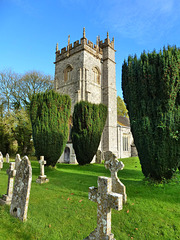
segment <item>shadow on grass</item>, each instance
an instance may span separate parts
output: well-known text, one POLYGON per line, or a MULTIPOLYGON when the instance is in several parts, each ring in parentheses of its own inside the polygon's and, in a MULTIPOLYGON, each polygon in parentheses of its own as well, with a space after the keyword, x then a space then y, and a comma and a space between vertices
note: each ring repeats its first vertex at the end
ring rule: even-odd
MULTIPOLYGON (((105 169, 103 165, 86 165, 86 166, 58 164, 57 169, 48 169, 47 167, 47 172, 49 175, 50 180, 52 184, 57 186, 62 189, 63 187, 69 191, 77 190, 84 193, 88 192, 89 187, 93 186, 97 186, 98 176, 108 176, 109 178, 110 174, 109 170, 105 169)), ((128 197, 134 196, 137 198, 141 198, 146 200, 151 199, 160 200, 158 201, 176 203, 180 202, 180 195, 178 198, 176 193, 174 198, 172 195, 173 187, 175 193, 178 189, 178 185, 172 186, 167 185, 169 184, 161 185, 153 185, 148 183, 145 179, 140 169, 125 169, 118 172, 118 176, 120 180, 126 186, 128 197)))
POLYGON ((88 172, 101 173, 109 172, 109 170, 105 168, 103 164, 89 164, 81 166, 82 165, 63 164, 57 164, 56 167, 57 169, 64 170, 73 171, 71 170, 76 171, 80 171, 80 172, 84 171, 88 172))

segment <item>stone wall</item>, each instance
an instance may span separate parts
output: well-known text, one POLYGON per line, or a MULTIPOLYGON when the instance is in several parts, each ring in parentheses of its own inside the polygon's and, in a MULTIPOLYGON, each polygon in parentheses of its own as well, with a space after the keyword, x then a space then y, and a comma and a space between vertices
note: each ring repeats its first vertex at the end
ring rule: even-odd
POLYGON ((118 144, 118 157, 121 158, 126 158, 131 157, 131 145, 133 142, 133 138, 132 134, 130 130, 130 127, 122 126, 118 125, 117 133, 118 141, 117 140, 118 144), (126 137, 128 140, 128 150, 124 151, 123 148, 123 137, 126 137))
MULTIPOLYGON (((108 33, 104 42, 97 39, 96 44, 94 44, 85 38, 85 29, 83 30, 83 38, 79 41, 75 41, 73 45, 70 42, 70 36, 68 40, 68 46, 59 51, 56 47, 55 75, 55 90, 62 94, 67 94, 71 97, 72 105, 71 113, 73 114, 74 105, 81 100, 85 100, 95 104, 104 103, 108 108, 108 115, 104 131, 103 130, 102 140, 99 147, 100 151, 111 151, 117 155, 117 102, 116 81, 115 60, 114 39, 110 42, 108 33), (65 72, 68 67, 70 68, 69 78, 65 77, 65 72)), ((60 161, 63 161, 64 156, 61 156, 60 161)), ((74 162, 73 158, 71 162, 74 162)))

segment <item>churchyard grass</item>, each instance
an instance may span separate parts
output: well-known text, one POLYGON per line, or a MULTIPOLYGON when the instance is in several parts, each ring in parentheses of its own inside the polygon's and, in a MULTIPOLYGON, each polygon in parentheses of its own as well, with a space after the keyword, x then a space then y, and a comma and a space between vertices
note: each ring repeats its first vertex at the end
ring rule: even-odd
MULTIPOLYGON (((109 170, 105 169, 104 165, 96 164, 83 166, 75 165, 57 164, 56 168, 45 167, 45 172, 50 182, 40 185, 35 182, 40 172, 38 161, 31 161, 33 173, 27 221, 23 223, 9 214, 9 206, 0 206, 0 240, 21 239, 29 240, 33 239, 46 240, 54 240, 58 239, 67 240, 82 240, 87 236, 96 228, 97 210, 97 204, 88 200, 88 188, 91 186, 97 186, 97 180, 98 176, 110 176, 109 170)), ((126 167, 118 173, 119 178, 125 185, 127 189, 127 202, 119 212, 112 210, 112 232, 117 240, 135 239, 140 240, 156 240, 161 239, 166 240, 171 240, 180 239, 180 175, 178 172, 175 178, 168 183, 155 184, 151 182, 145 181, 141 169, 138 158, 122 159, 126 167)), ((0 173, 0 197, 6 193, 7 183, 8 178, 6 170, 10 164, 4 162, 4 166, 0 173)))

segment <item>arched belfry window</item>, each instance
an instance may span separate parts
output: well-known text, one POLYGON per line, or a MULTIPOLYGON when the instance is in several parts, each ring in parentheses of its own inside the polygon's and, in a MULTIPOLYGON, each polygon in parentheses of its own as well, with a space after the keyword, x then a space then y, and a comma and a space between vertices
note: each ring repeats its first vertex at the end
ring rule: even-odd
POLYGON ((71 80, 72 76, 72 72, 73 68, 71 65, 67 65, 66 69, 64 71, 64 80, 65 82, 71 80))
POLYGON ((93 70, 93 81, 98 84, 100 84, 100 72, 98 68, 96 67, 94 67, 93 70))

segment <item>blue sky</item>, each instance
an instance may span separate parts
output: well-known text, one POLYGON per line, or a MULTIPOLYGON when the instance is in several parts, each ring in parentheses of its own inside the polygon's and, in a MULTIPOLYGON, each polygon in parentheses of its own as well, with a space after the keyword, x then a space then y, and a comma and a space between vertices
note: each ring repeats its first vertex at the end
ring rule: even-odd
POLYGON ((98 34, 102 40, 106 38, 107 30, 109 33, 110 39, 115 38, 116 59, 116 78, 117 92, 122 98, 121 83, 121 70, 123 61, 130 55, 134 55, 136 53, 139 57, 143 50, 152 52, 155 48, 158 52, 163 46, 172 45, 180 46, 180 0, 83 0, 0 0, 0 71, 9 68, 18 73, 25 73, 26 71, 35 70, 54 76, 55 67, 53 63, 55 59, 55 49, 57 41, 60 49, 67 46, 68 36, 69 34, 71 43, 82 37, 83 27, 86 27, 86 37, 90 40, 95 43, 98 34))

